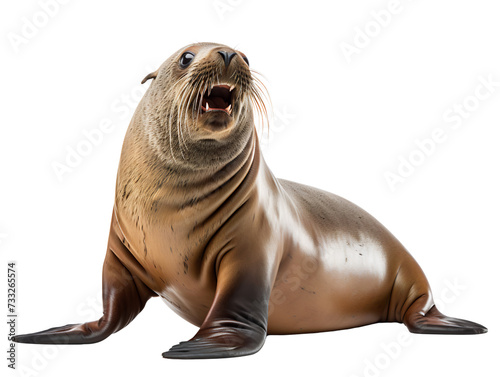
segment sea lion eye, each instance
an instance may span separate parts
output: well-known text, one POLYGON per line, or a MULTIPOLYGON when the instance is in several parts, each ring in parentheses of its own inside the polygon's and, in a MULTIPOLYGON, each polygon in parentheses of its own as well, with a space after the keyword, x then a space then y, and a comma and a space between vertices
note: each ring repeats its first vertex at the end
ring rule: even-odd
POLYGON ((249 61, 247 57, 246 56, 242 56, 243 60, 245 61, 248 66, 249 66, 249 61))
POLYGON ((189 52, 185 52, 181 57, 179 63, 182 69, 183 68, 187 68, 190 64, 194 58, 195 55, 192 53, 188 51, 189 52))

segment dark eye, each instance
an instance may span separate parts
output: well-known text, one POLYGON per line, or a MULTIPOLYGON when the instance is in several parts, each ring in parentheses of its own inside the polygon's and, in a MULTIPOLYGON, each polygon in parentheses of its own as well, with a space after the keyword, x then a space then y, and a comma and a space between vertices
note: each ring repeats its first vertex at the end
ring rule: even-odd
POLYGON ((249 66, 249 61, 247 57, 246 56, 242 56, 244 61, 245 61, 248 66, 249 66))
POLYGON ((189 52, 185 52, 181 57, 179 63, 182 69, 183 68, 187 68, 193 60, 195 55, 192 53, 188 51, 189 52))

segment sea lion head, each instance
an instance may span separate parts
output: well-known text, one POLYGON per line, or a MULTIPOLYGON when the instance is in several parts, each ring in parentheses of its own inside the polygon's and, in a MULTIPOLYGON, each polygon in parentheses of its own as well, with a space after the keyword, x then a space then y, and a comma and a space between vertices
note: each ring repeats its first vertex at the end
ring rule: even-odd
POLYGON ((142 101, 143 116, 142 121, 150 142, 163 159, 181 165, 187 165, 191 168, 202 169, 219 166, 232 160, 240 153, 253 135, 254 125, 254 108, 264 120, 267 116, 261 82, 250 69, 248 57, 241 52, 224 45, 209 43, 197 43, 185 47, 179 50, 163 63, 157 71, 147 75, 143 81, 153 80, 142 101))

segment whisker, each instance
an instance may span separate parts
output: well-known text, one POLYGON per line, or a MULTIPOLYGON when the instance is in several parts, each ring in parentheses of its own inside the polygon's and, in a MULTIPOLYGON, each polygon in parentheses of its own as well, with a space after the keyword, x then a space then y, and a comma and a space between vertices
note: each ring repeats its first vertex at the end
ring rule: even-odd
POLYGON ((179 110, 179 122, 178 126, 180 135, 181 145, 181 150, 183 146, 186 150, 188 149, 186 141, 184 135, 183 129, 187 127, 188 122, 187 111, 188 106, 189 108, 190 101, 186 101, 186 97, 187 98, 192 96, 193 89, 190 85, 185 85, 182 92, 182 95, 180 99, 181 106, 179 110), (182 124, 179 123, 182 122, 182 124))
POLYGON ((269 129, 270 125, 268 109, 267 103, 269 103, 272 111, 272 104, 268 90, 263 82, 258 76, 263 76, 255 70, 251 70, 252 74, 249 91, 250 93, 250 98, 253 105, 254 109, 258 116, 260 124, 263 132, 265 125, 269 134, 269 129))
POLYGON ((185 99, 189 92, 188 90, 185 90, 183 95, 181 98, 181 106, 179 110, 178 130, 180 139, 180 148, 182 149, 183 147, 187 149, 187 145, 186 144, 183 132, 184 125, 185 125, 187 120, 185 114, 186 110, 186 106, 185 99))
POLYGON ((172 120, 173 108, 174 106, 172 102, 171 108, 169 114, 168 126, 169 134, 169 143, 170 147, 171 155, 175 163, 177 163, 173 149, 172 142, 172 128, 173 124, 172 120))

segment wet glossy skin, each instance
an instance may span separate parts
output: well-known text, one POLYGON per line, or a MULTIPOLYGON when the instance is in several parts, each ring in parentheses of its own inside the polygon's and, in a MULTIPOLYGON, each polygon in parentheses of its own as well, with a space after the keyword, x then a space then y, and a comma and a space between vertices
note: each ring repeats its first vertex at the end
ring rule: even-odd
POLYGON ((158 295, 178 314, 201 328, 192 339, 171 348, 164 356, 170 358, 210 358, 240 356, 254 353, 262 347, 267 334, 286 334, 334 330, 387 321, 404 322, 413 333, 479 333, 487 331, 483 326, 471 322, 444 316, 434 307, 428 283, 420 267, 399 242, 373 217, 347 200, 314 188, 275 178, 260 154, 251 108, 251 75, 243 54, 224 45, 196 44, 180 50, 148 77, 154 80, 137 109, 125 139, 118 173, 115 202, 106 259, 103 270, 103 316, 100 320, 81 325, 71 325, 16 337, 17 342, 46 343, 92 343, 103 339, 127 325, 142 309, 149 298, 158 295), (204 112, 181 125, 179 114, 190 113, 177 110, 178 103, 193 97, 188 90, 197 85, 195 78, 210 80, 213 72, 217 72, 217 81, 235 87, 233 113, 229 115, 221 111, 204 112), (177 61, 188 50, 195 58, 191 66, 180 68, 177 61))

